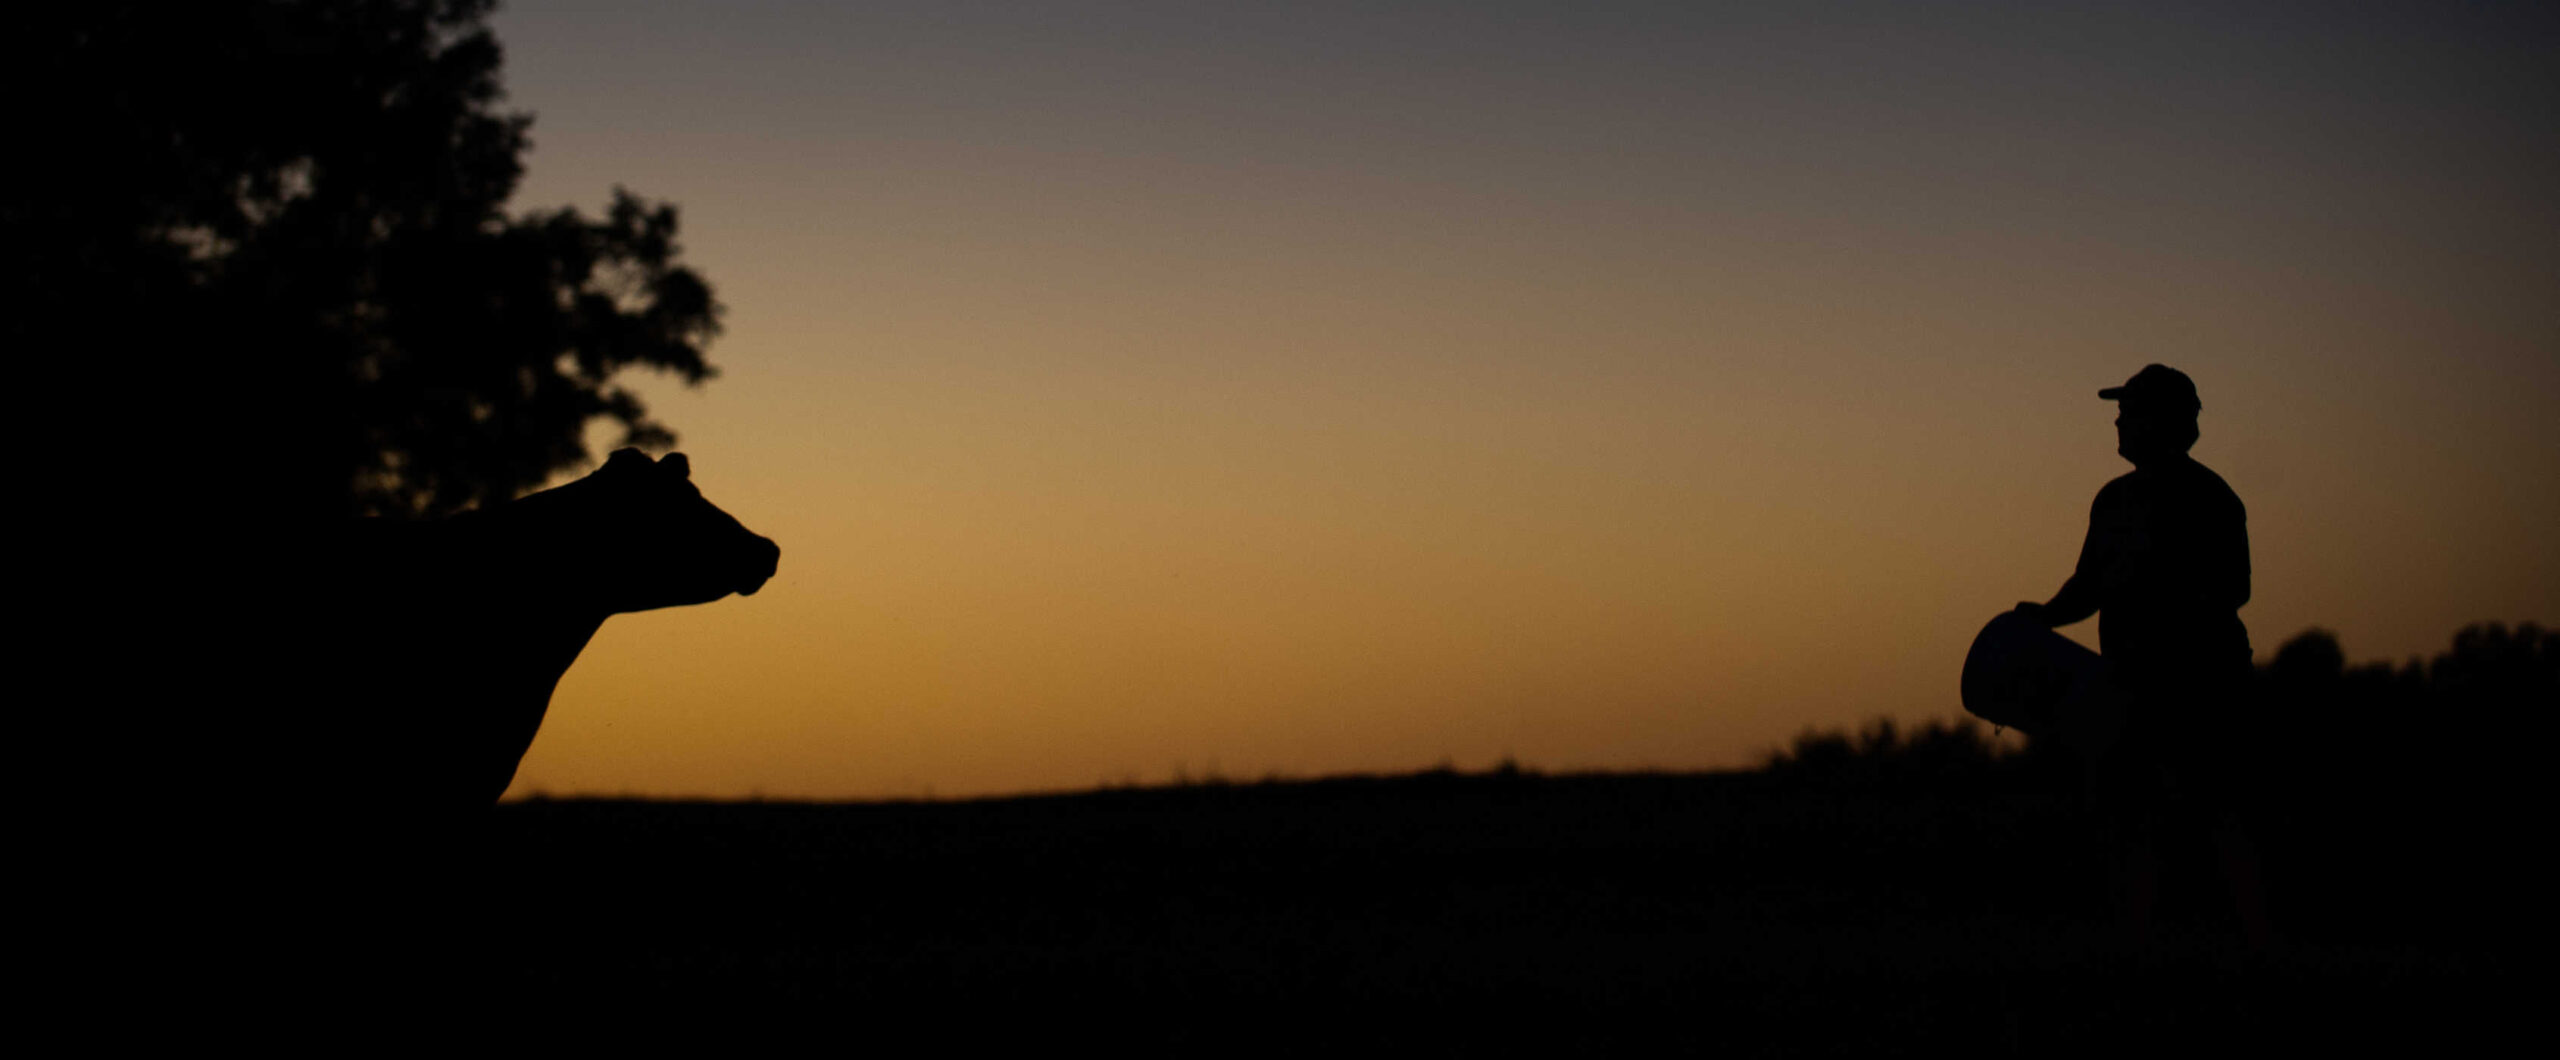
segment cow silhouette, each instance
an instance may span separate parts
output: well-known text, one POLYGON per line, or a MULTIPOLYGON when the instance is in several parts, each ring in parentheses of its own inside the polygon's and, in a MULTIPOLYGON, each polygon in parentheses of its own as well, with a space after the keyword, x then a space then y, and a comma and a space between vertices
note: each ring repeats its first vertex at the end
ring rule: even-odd
POLYGON ((636 449, 622 449, 588 477, 511 502, 432 521, 365 520, 308 549, 307 579, 292 592, 304 653, 263 748, 284 753, 282 796, 363 814, 440 813, 490 805, 506 790, 538 730, 558 682, 608 616, 755 594, 776 573, 779 548, 703 498, 681 452, 655 461, 636 449))

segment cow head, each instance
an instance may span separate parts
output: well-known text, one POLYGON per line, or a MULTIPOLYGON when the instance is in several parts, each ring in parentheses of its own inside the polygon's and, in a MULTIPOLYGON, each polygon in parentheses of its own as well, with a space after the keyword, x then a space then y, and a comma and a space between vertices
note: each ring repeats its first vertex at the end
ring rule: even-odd
POLYGON ((582 555, 580 565, 596 579, 591 589, 610 614, 709 602, 730 594, 752 595, 777 572, 778 545, 746 529, 738 520, 706 500, 689 478, 689 462, 682 452, 655 461, 637 449, 616 450, 597 473, 558 489, 528 499, 557 497, 576 531, 571 546, 582 555))

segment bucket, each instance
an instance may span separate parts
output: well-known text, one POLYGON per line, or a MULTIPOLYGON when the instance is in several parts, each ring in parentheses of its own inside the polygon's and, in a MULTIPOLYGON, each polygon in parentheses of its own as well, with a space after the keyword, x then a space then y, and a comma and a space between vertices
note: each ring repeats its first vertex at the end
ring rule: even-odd
POLYGON ((1975 638, 1961 673, 1961 698, 1966 711, 1997 726, 2015 728, 2037 738, 2055 738, 2085 754, 2102 755, 2121 733, 2130 698, 2110 680, 2102 657, 2035 620, 2011 610, 1994 617, 1975 638))

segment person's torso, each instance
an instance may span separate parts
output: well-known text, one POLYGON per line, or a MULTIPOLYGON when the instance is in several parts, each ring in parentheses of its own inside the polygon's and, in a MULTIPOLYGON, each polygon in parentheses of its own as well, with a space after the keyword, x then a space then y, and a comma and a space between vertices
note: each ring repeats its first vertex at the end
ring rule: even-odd
POLYGON ((2249 652, 2246 631, 2236 612, 2247 596, 2245 513, 2238 499, 2215 473, 2189 460, 2163 467, 2141 469, 2110 482, 2093 508, 2091 534, 2099 593, 2101 650, 2116 664, 2140 670, 2223 668, 2235 657, 2245 666, 2249 652))

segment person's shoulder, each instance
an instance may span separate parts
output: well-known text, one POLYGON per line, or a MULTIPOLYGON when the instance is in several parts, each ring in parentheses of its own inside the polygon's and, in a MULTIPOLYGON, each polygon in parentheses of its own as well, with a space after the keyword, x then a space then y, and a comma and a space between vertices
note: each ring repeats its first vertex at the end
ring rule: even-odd
POLYGON ((2186 461, 2186 476, 2191 490, 2211 503, 2228 506, 2234 509, 2242 509, 2243 505, 2237 494, 2220 475, 2205 465, 2191 458, 2186 461))
POLYGON ((2097 498, 2100 504, 2145 489, 2153 489, 2153 486, 2143 486, 2143 481, 2157 478, 2143 473, 2143 469, 2133 469, 2111 479, 2103 486, 2097 486, 2097 498))
POLYGON ((2128 491, 2135 488, 2134 484, 2141 471, 2136 470, 2124 473, 2110 480, 2101 487, 2096 496, 2095 505, 2102 506, 2120 498, 2128 491))
POLYGON ((2190 458, 2183 463, 2186 474, 2198 487, 2236 496, 2231 489, 2224 478, 2207 466, 2196 460, 2190 458))

